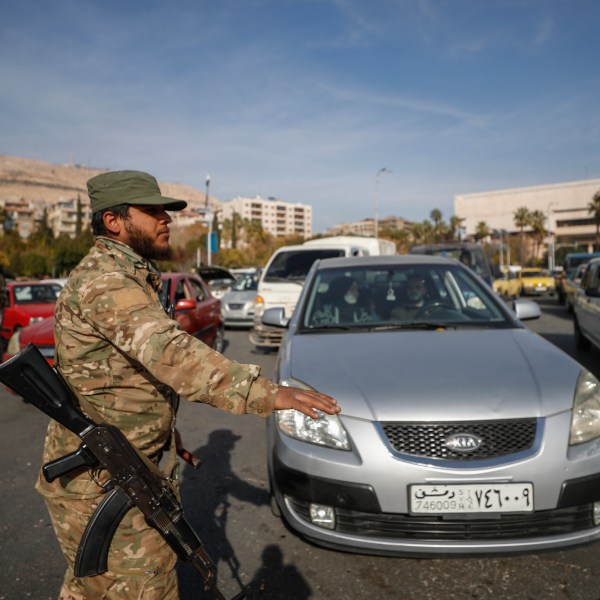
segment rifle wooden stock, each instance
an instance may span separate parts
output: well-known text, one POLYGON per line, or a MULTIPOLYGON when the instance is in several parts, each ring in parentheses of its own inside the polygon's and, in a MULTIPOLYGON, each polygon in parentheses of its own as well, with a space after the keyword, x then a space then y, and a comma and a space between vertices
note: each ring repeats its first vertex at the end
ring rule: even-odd
MULTIPOLYGON (((75 571, 77 577, 98 575, 106 570, 108 552, 112 538, 122 518, 133 505, 137 506, 149 524, 157 530, 182 561, 191 563, 202 576, 206 590, 210 590, 218 600, 226 600, 217 586, 215 565, 207 554, 201 541, 186 519, 171 482, 141 453, 132 445, 118 428, 105 423, 96 423, 80 411, 76 395, 59 373, 52 369, 35 346, 29 345, 0 366, 0 381, 82 439, 83 443, 78 451, 46 465, 44 475, 49 480, 82 466, 99 466, 109 473, 111 480, 107 486, 110 491, 100 504, 87 526, 78 549, 75 571)), ((240 599, 246 595, 243 589, 235 598, 240 599)))

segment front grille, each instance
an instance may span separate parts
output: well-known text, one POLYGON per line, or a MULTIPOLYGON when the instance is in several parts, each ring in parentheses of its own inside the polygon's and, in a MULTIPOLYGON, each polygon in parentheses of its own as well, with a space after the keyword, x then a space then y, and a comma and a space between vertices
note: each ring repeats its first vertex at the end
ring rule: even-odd
POLYGON ((244 307, 244 303, 228 303, 227 305, 229 309, 234 310, 240 310, 244 307))
POLYGON ((393 449, 402 454, 441 460, 472 461, 500 457, 525 451, 532 447, 536 436, 536 418, 476 422, 412 423, 381 423, 383 431, 393 449), (447 446, 447 441, 451 436, 468 435, 478 439, 480 446, 463 452, 447 446))
MULTIPOLYGON (((336 532, 355 535, 367 538, 392 538, 400 540, 460 541, 499 540, 516 539, 562 535, 593 528, 592 513, 592 503, 579 506, 521 514, 505 514, 487 518, 480 515, 472 519, 461 519, 427 515, 412 516, 408 514, 369 513, 336 508, 336 532)), ((308 502, 299 501, 287 497, 294 511, 309 523, 308 502)))

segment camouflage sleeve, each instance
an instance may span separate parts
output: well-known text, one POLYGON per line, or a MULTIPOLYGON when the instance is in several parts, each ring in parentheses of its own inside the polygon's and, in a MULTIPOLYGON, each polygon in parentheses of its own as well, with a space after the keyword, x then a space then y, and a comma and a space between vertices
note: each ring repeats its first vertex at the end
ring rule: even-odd
POLYGON ((265 417, 273 412, 278 385, 260 376, 260 367, 231 361, 181 329, 176 321, 169 319, 162 308, 134 278, 122 273, 112 273, 96 279, 80 292, 80 309, 82 316, 103 337, 125 354, 138 362, 158 381, 168 385, 187 400, 204 402, 236 414, 253 413, 265 417))

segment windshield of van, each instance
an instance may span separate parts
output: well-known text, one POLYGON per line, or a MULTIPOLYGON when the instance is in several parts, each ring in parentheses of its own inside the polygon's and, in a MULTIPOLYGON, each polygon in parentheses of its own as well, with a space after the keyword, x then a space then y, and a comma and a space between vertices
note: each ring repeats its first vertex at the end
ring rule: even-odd
POLYGON ((304 281, 311 267, 316 260, 328 258, 332 258, 344 256, 344 249, 312 249, 308 250, 297 250, 283 251, 279 253, 274 257, 265 274, 264 279, 265 282, 291 281, 304 281))
POLYGON ((477 274, 485 279, 490 278, 490 272, 487 260, 481 247, 473 246, 462 246, 458 245, 454 247, 446 246, 426 246, 422 252, 417 252, 430 255, 447 257, 457 260, 467 266, 477 274))

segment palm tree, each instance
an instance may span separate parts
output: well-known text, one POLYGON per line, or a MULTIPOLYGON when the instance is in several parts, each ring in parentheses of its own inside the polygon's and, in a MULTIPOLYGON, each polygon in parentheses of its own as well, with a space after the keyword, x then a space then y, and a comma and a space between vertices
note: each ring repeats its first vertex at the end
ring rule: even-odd
POLYGON ((529 224, 533 229, 534 233, 535 245, 535 256, 537 257, 540 247, 547 233, 545 226, 546 216, 541 210, 536 210, 529 213, 529 224))
POLYGON ((415 245, 425 241, 425 231, 422 223, 413 223, 409 228, 415 245))
POLYGON ((439 241, 441 230, 443 226, 442 212, 438 209, 433 209, 430 213, 430 217, 433 222, 433 229, 434 239, 436 242, 439 241))
POLYGON ((462 226, 462 223, 466 220, 456 215, 454 215, 450 218, 449 231, 449 239, 454 240, 458 237, 458 233, 462 226))
POLYGON ((595 250, 600 250, 600 191, 597 191, 594 195, 592 200, 588 205, 588 213, 593 216, 594 222, 596 227, 595 244, 595 250))
POLYGON ((524 262, 524 228, 529 226, 530 212, 527 207, 520 207, 514 212, 513 217, 515 225, 520 231, 520 259, 522 265, 524 262))
POLYGON ((491 235, 491 231, 485 221, 481 221, 477 224, 474 236, 477 241, 481 241, 487 238, 491 235))

